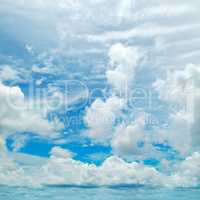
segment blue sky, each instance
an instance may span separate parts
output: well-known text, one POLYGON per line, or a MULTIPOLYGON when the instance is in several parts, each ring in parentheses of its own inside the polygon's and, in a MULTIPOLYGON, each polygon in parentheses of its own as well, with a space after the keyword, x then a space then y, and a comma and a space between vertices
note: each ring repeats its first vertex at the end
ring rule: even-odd
POLYGON ((20 185, 64 184, 87 185, 144 184, 182 186, 189 186, 198 185, 200 181, 199 172, 200 150, 200 128, 198 123, 200 118, 200 88, 199 47, 200 43, 199 34, 199 22, 198 1, 165 0, 161 1, 149 0, 136 1, 132 0, 101 0, 62 0, 58 1, 48 0, 38 0, 30 2, 23 0, 2 0, 0 7, 0 152, 0 159, 3 163, 0 169, 0 183, 20 185), (12 166, 12 177, 6 178, 6 174, 9 170, 8 165, 12 166), (41 175, 41 182, 36 181, 32 174, 41 175), (17 176, 22 176, 21 181, 17 180, 17 176))

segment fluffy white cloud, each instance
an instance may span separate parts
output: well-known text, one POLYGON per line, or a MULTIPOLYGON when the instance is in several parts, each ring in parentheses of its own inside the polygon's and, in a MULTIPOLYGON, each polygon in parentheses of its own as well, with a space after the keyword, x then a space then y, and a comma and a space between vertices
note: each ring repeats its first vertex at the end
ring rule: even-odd
POLYGON ((45 137, 53 137, 57 135, 57 131, 63 127, 62 123, 57 123, 56 127, 54 123, 50 123, 48 120, 41 116, 41 114, 32 110, 28 110, 26 106, 27 106, 24 95, 20 89, 19 87, 12 87, 6 86, 1 83, 0 84, 0 108, 1 106, 0 115, 0 125, 1 133, 5 136, 9 135, 10 134, 14 134, 20 132, 32 132, 45 137))
POLYGON ((153 145, 152 147, 151 142, 148 137, 149 135, 150 134, 146 134, 144 128, 145 124, 145 120, 144 117, 140 117, 133 122, 127 125, 123 124, 116 128, 116 130, 111 142, 111 145, 114 152, 116 154, 126 158, 133 158, 140 157, 140 156, 144 157, 147 152, 150 157, 153 151, 153 145))
POLYGON ((117 156, 113 156, 109 157, 99 166, 83 163, 70 158, 58 157, 54 156, 49 159, 37 173, 38 173, 41 178, 40 180, 40 184, 49 184, 58 185, 62 184, 71 185, 82 185, 111 186, 123 184, 141 185, 160 186, 168 186, 183 187, 198 186, 200 182, 200 178, 199 174, 200 170, 200 154, 196 152, 184 160, 177 163, 171 171, 170 175, 165 174, 160 172, 153 167, 149 167, 139 163, 133 162, 127 162, 117 156))
POLYGON ((175 68, 170 71, 168 71, 167 76, 165 80, 160 79, 155 82, 153 86, 159 93, 161 98, 164 100, 181 104, 183 107, 185 103, 187 105, 185 106, 190 106, 191 101, 195 94, 195 92, 199 93, 200 84, 200 80, 199 76, 200 74, 200 70, 198 65, 196 65, 190 64, 185 66, 180 69, 175 68))
POLYGON ((194 186, 198 186, 200 182, 200 153, 198 152, 194 152, 191 156, 187 157, 182 163, 176 166, 176 170, 175 171, 172 175, 169 180, 169 185, 187 187, 194 186))
POLYGON ((120 43, 116 44, 114 44, 110 49, 108 54, 110 59, 110 69, 107 70, 106 75, 108 83, 121 94, 133 84, 133 81, 135 76, 135 72, 141 56, 138 50, 137 49, 132 47, 126 46, 120 43))
MULTIPOLYGON (((120 98, 116 96, 117 97, 109 97, 105 102, 99 99, 95 100, 91 106, 87 110, 85 115, 84 120, 88 127, 87 135, 91 138, 101 142, 107 141, 112 138, 112 132, 114 132, 115 124, 116 120, 119 116, 122 110, 125 105, 125 99, 120 98)), ((137 49, 132 47, 126 46, 120 43, 111 46, 109 50, 108 54, 110 61, 110 69, 107 70, 106 73, 107 80, 108 82, 114 90, 117 91, 117 95, 126 93, 125 92, 129 89, 133 82, 135 75, 135 71, 141 57, 141 56, 137 49)))
POLYGON ((0 182, 2 185, 17 186, 35 186, 35 184, 33 181, 31 176, 26 174, 26 172, 18 165, 12 160, 9 155, 6 148, 5 142, 0 136, 0 164, 1 162, 0 169, 0 182))
POLYGON ((25 186, 33 186, 35 187, 45 185, 73 185, 80 186, 84 185, 105 186, 113 186, 123 184, 138 185, 161 186, 169 186, 184 187, 197 186, 200 182, 200 178, 199 174, 200 170, 200 154, 197 152, 188 157, 183 161, 175 165, 170 175, 163 174, 156 169, 136 162, 127 162, 116 156, 110 156, 99 166, 85 163, 72 159, 68 150, 61 149, 60 147, 55 147, 52 149, 50 158, 46 159, 34 158, 31 156, 18 155, 18 162, 24 164, 21 166, 15 162, 17 160, 9 156, 3 141, 1 138, 0 143, 0 159, 1 163, 0 168, 0 180, 2 185, 25 186))
POLYGON ((4 81, 8 81, 12 80, 13 81, 18 81, 20 79, 19 72, 12 68, 8 65, 4 65, 2 66, 1 64, 0 69, 0 79, 4 81))
POLYGON ((51 155, 51 157, 62 158, 72 158, 74 155, 75 154, 67 150, 63 149, 59 147, 53 147, 50 153, 51 155))
POLYGON ((170 133, 166 136, 170 140, 170 144, 176 148, 182 153, 188 153, 193 150, 198 150, 200 146, 200 130, 199 126, 200 112, 199 113, 200 107, 200 70, 199 65, 195 65, 189 64, 191 65, 187 65, 181 69, 175 69, 170 73, 168 73, 165 80, 159 80, 154 83, 154 87, 158 92, 161 99, 171 104, 173 108, 170 112, 169 117, 170 133))
POLYGON ((87 125, 89 129, 87 132, 87 136, 88 136, 93 139, 100 142, 104 142, 111 138, 114 125, 118 116, 119 116, 124 105, 124 100, 117 97, 109 97, 104 103, 104 101, 100 99, 96 99, 92 104, 87 110, 85 115, 84 120, 87 125))
POLYGON ((101 166, 97 166, 92 164, 87 164, 68 158, 52 156, 46 164, 42 167, 40 176, 43 184, 56 184, 61 185, 59 184, 86 185, 96 185, 100 186, 105 185, 131 184, 152 185, 157 185, 160 181, 160 174, 153 168, 145 166, 141 164, 135 162, 131 163, 127 163, 123 160, 118 157, 114 156, 107 158, 101 166))

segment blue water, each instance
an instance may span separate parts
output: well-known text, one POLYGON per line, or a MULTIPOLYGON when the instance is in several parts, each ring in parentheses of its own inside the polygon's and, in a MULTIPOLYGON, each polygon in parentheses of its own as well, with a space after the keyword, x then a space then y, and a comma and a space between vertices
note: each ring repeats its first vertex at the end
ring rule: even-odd
POLYGON ((0 200, 59 200, 200 200, 200 188, 191 188, 187 189, 179 188, 174 189, 158 188, 148 188, 144 187, 136 188, 85 188, 63 187, 45 187, 41 189, 37 189, 14 187, 6 187, 2 186, 4 187, 0 187, 0 200))

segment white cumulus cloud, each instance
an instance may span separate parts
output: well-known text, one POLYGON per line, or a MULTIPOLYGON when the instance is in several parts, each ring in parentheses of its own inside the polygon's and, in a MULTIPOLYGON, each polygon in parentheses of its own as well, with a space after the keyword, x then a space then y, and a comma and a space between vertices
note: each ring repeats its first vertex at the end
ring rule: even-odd
POLYGON ((100 99, 96 99, 88 109, 87 109, 85 117, 84 115, 84 120, 89 129, 87 132, 87 136, 88 136, 93 139, 100 142, 104 142, 111 138, 112 134, 113 127, 115 123, 117 118, 120 114, 122 109, 124 105, 124 100, 117 97, 111 97, 104 101, 100 99))

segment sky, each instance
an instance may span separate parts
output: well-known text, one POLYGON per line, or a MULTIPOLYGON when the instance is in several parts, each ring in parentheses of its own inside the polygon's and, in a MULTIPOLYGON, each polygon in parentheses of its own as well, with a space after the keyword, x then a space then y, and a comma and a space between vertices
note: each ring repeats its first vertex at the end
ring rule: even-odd
POLYGON ((174 187, 188 187, 200 185, 200 65, 199 58, 200 37, 199 10, 200 2, 196 0, 116 0, 37 0, 33 1, 21 0, 1 0, 0 9, 0 185, 24 186, 61 185, 95 186, 120 185, 144 185, 174 187))

